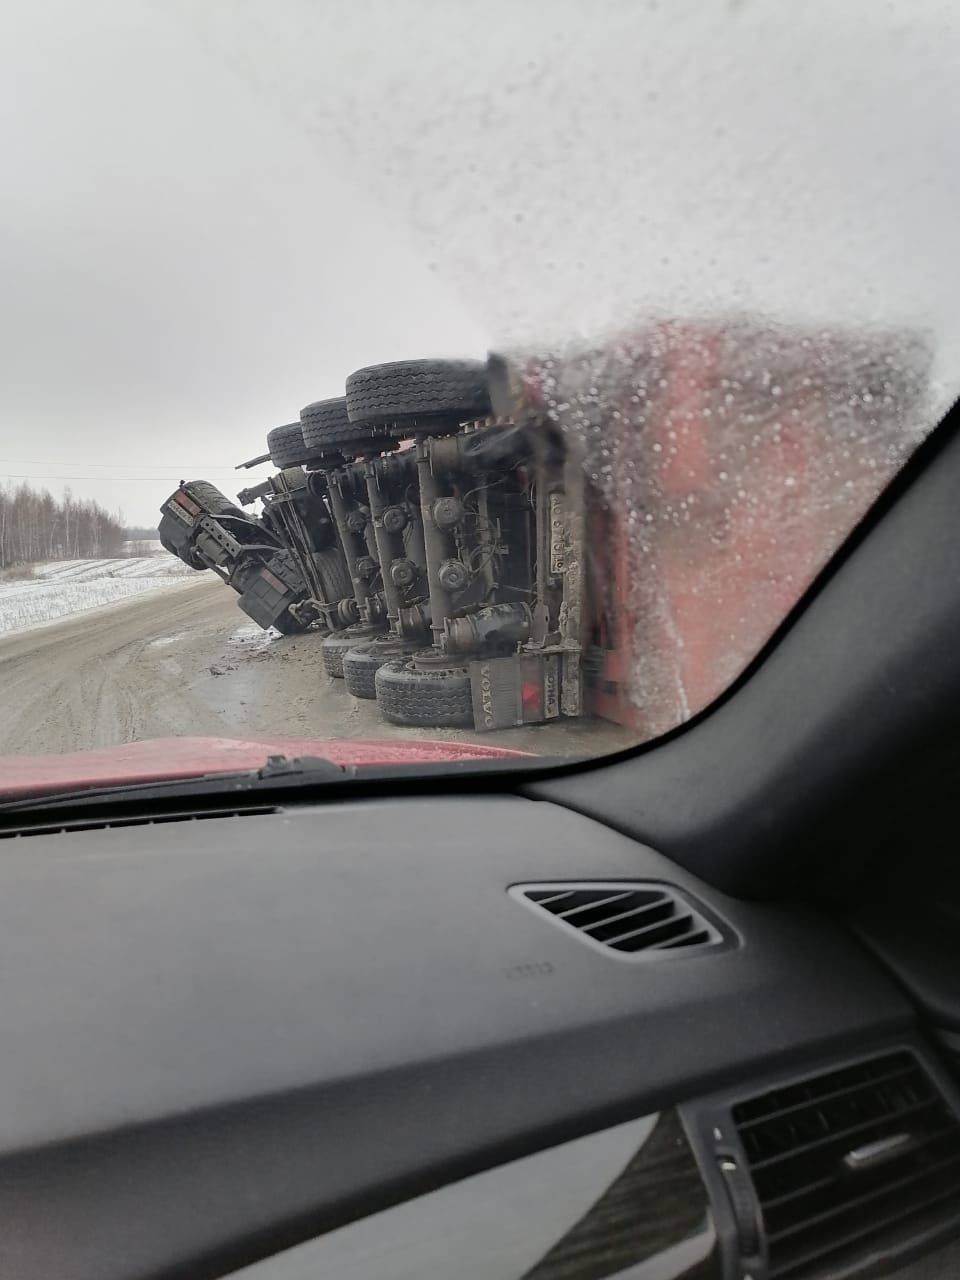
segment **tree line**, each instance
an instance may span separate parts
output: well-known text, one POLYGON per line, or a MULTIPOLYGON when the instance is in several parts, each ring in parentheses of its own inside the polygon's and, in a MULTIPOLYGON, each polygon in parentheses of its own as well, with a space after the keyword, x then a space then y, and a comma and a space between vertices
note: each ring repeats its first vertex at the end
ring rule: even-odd
POLYGON ((0 487, 0 569, 52 560, 109 557, 120 556, 126 536, 121 517, 109 513, 94 500, 75 499, 68 488, 59 502, 46 490, 34 490, 24 482, 15 487, 0 487))

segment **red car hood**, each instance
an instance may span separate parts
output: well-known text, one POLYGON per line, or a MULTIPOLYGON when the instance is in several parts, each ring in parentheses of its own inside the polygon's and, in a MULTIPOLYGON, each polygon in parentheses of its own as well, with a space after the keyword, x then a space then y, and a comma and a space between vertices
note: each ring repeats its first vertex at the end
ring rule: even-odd
POLYGON ((447 763, 504 758, 534 759, 528 752, 467 743, 426 740, 390 740, 270 738, 251 740, 189 737, 147 740, 118 746, 72 753, 31 756, 0 756, 0 796, 30 796, 81 788, 130 784, 260 769, 270 755, 322 757, 340 766, 447 763))

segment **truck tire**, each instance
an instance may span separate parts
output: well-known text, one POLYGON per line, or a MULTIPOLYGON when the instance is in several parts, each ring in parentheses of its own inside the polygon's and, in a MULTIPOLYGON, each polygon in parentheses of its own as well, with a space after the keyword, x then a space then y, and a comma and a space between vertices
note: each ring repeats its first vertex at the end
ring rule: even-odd
POLYGON ((376 647, 361 645, 349 650, 342 658, 342 670, 347 690, 355 697, 372 700, 376 697, 375 677, 377 672, 381 667, 395 658, 395 654, 385 653, 376 647))
POLYGON ((182 482, 181 488, 201 506, 206 513, 214 516, 226 514, 242 517, 250 521, 250 516, 241 509, 216 487, 207 481, 198 480, 182 482))
POLYGON ((273 463, 279 470, 301 466, 308 461, 309 455, 306 449, 300 422, 278 426, 267 433, 267 446, 273 463))
POLYGON ((344 678, 343 662, 345 654, 357 646, 358 640, 356 636, 351 636, 342 632, 336 632, 325 637, 320 646, 323 664, 326 674, 336 679, 344 678))
POLYGON ((301 424, 305 448, 311 459, 338 453, 350 454, 369 445, 374 438, 371 432, 358 429, 348 418, 345 397, 338 397, 308 404, 301 411, 301 424))
POLYGON ((366 367, 351 374, 346 380, 346 403, 351 423, 400 427, 423 434, 443 433, 462 422, 487 416, 491 413, 485 364, 473 361, 420 360, 395 362, 366 367))
POLYGON ((338 602, 342 599, 353 596, 353 585, 345 559, 339 546, 334 546, 323 551, 315 553, 313 557, 320 583, 325 595, 325 603, 332 604, 338 602))
POLYGON ((420 671, 409 662, 388 662, 379 668, 375 677, 376 698, 379 711, 383 719, 392 724, 408 726, 441 727, 473 727, 474 721, 470 680, 466 668, 454 667, 420 671))

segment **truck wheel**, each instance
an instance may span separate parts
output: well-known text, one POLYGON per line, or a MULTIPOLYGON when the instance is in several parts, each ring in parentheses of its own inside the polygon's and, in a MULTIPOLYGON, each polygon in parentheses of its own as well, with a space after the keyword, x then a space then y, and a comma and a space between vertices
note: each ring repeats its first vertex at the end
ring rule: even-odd
POLYGON ((343 656, 342 669, 347 690, 355 697, 372 700, 376 697, 375 677, 377 672, 382 666, 391 661, 394 655, 380 651, 375 647, 362 645, 351 649, 343 656))
POLYGON ((345 598, 353 596, 353 584, 343 555, 338 545, 314 554, 314 561, 321 586, 324 592, 326 604, 336 603, 345 598))
POLYGON ((461 422, 488 416, 491 412, 485 364, 473 361, 419 360, 395 362, 366 367, 351 374, 346 380, 346 402, 351 424, 398 426, 423 434, 443 434, 461 422))
POLYGON ((323 664, 327 675, 341 680, 344 676, 343 662, 345 654, 358 645, 357 637, 348 635, 342 632, 338 632, 325 637, 320 646, 323 664))
POLYGON ((251 520, 249 516, 216 487, 207 481, 187 481, 180 486, 206 513, 214 516, 226 514, 242 517, 247 520, 251 520))
POLYGON ((281 470, 302 465, 308 461, 309 455, 306 449, 300 422, 278 426, 267 433, 267 445, 273 464, 281 470))
POLYGON ((443 727, 472 727, 474 723, 470 681, 465 668, 453 667, 422 671, 409 662, 388 662, 376 671, 375 682, 377 706, 384 720, 396 725, 443 727))
MULTIPOLYGON (((305 448, 312 459, 339 452, 350 454, 377 443, 376 433, 361 429, 350 422, 344 396, 308 404, 301 411, 301 425, 305 448)), ((390 443, 385 432, 380 432, 384 444, 390 443)))

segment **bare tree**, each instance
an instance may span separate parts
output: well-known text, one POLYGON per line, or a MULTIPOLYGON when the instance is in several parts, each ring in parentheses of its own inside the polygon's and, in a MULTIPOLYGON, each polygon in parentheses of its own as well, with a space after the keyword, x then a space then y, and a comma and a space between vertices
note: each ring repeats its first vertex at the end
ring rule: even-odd
POLYGON ((120 555, 125 537, 122 521, 91 500, 75 500, 68 488, 59 503, 47 490, 37 491, 23 483, 16 487, 0 488, 0 568, 37 563, 46 560, 110 557, 120 555))

